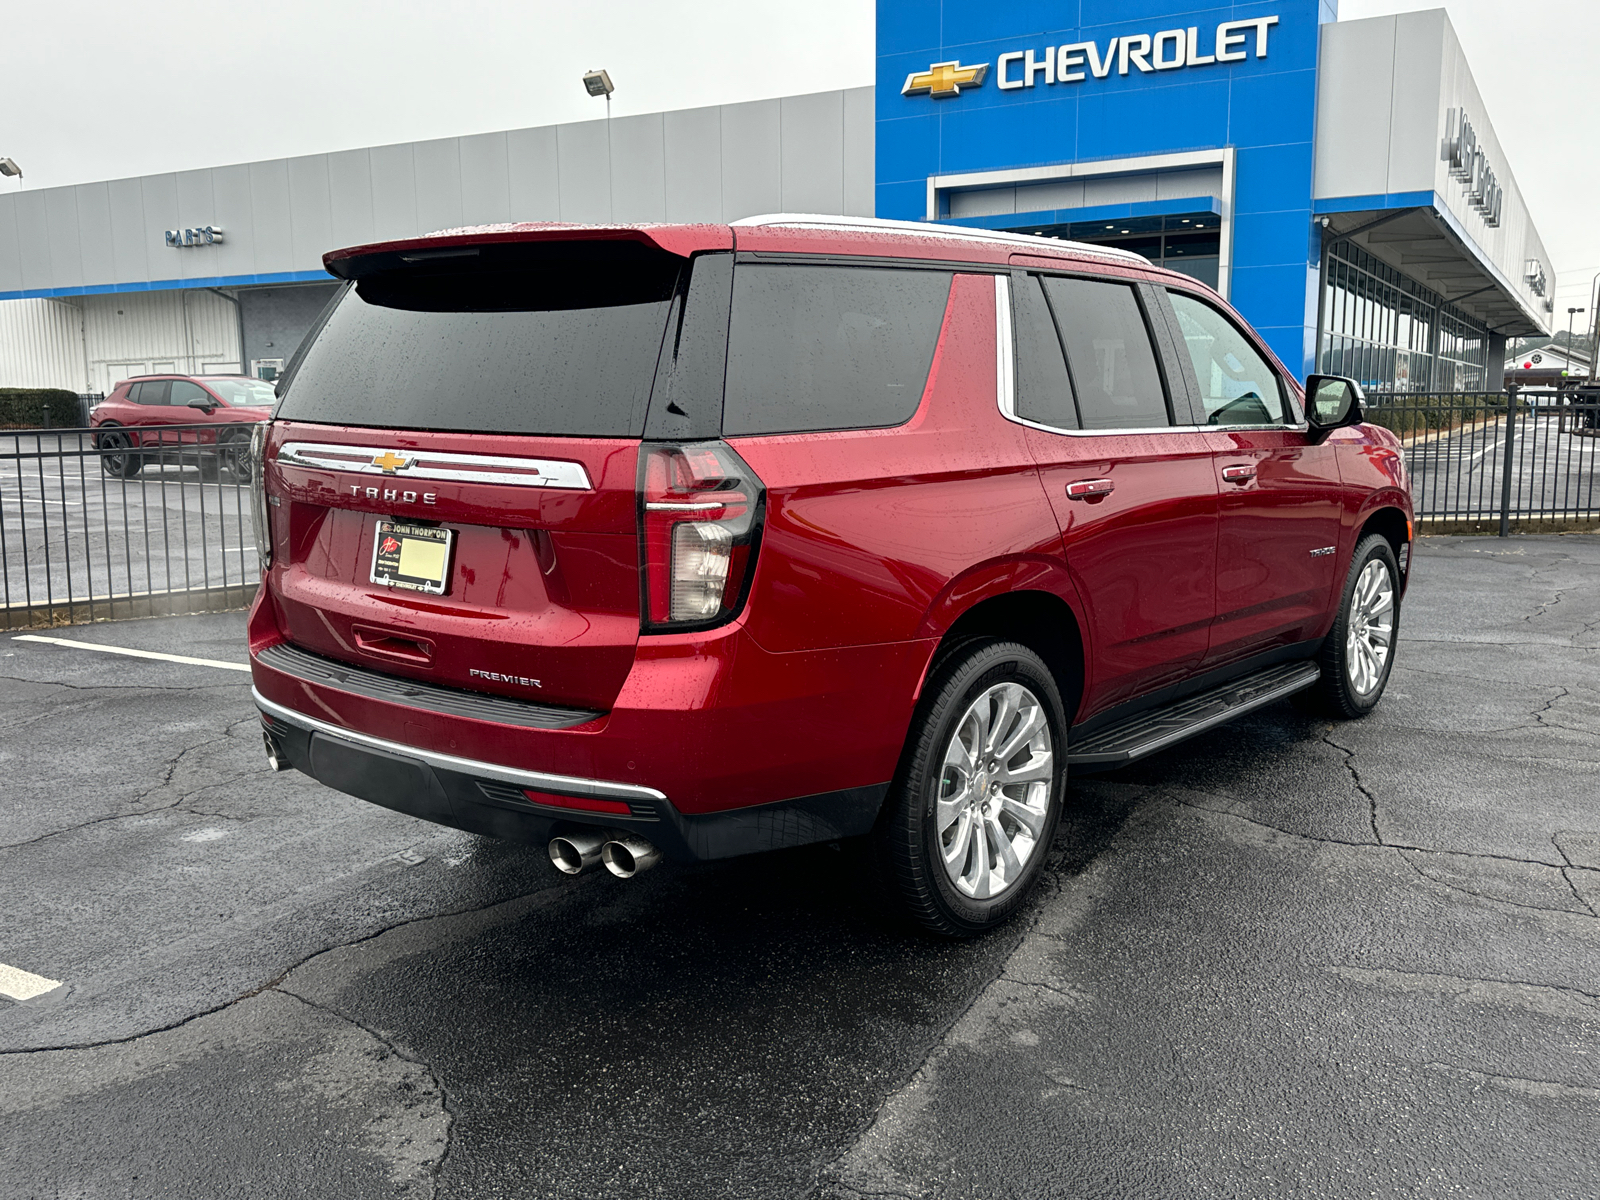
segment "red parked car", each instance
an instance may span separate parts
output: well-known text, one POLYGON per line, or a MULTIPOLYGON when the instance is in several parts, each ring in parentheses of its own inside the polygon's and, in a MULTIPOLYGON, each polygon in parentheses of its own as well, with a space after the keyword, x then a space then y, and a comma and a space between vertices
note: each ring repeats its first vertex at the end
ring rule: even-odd
POLYGON ((276 398, 272 384, 246 376, 188 375, 150 375, 122 381, 90 414, 103 469, 112 476, 128 479, 138 474, 147 461, 196 462, 204 478, 215 479, 224 471, 240 482, 250 479, 250 429, 241 427, 269 420, 276 398))
POLYGON ((910 914, 932 929, 957 936, 988 929, 1016 909, 1038 876, 1066 797, 1067 771, 1123 764, 1297 691, 1344 718, 1371 710, 1388 680, 1411 543, 1412 501, 1396 438, 1367 424, 1352 381, 1316 376, 1304 392, 1229 306, 1198 282, 1118 251, 1032 237, 868 220, 780 216, 717 226, 499 226, 333 252, 324 263, 348 282, 280 383, 280 408, 258 435, 265 580, 248 622, 255 690, 271 761, 378 804, 480 833, 546 844, 560 869, 632 875, 661 857, 708 859, 821 841, 868 837, 910 914))

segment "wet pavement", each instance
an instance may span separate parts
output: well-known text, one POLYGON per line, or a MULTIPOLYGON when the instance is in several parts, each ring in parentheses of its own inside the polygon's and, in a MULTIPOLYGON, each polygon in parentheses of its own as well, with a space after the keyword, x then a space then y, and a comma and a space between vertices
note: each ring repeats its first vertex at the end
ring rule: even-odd
MULTIPOLYGON (((1076 779, 1042 892, 1013 925, 976 943, 934 942, 881 918, 850 846, 686 867, 667 865, 633 881, 558 877, 541 852, 426 825, 266 769, 243 673, 0 638, 0 962, 63 985, 0 1011, 0 1197, 523 1196, 801 1197, 1574 1196, 1600 1192, 1600 536, 1423 540, 1389 695, 1366 721, 1334 724, 1281 704, 1119 773, 1076 779)), ((232 613, 53 630, 68 638, 243 663, 242 617, 232 613)))

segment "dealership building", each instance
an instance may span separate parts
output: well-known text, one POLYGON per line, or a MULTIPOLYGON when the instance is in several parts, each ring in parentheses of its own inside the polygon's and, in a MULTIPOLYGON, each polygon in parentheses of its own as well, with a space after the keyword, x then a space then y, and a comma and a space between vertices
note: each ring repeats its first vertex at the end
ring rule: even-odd
POLYGON ((1261 332, 1292 371, 1351 374, 1375 392, 1499 388, 1508 338, 1551 333, 1555 276, 1444 10, 1339 22, 1335 0, 1218 4, 1197 11, 1170 0, 1086 0, 1068 5, 878 0, 875 87, 415 142, 0 195, 0 386, 53 386, 100 393, 132 373, 242 371, 272 379, 336 288, 319 263, 327 249, 456 227, 509 221, 724 222, 771 211, 931 221, 1120 246, 1216 286, 1261 332))

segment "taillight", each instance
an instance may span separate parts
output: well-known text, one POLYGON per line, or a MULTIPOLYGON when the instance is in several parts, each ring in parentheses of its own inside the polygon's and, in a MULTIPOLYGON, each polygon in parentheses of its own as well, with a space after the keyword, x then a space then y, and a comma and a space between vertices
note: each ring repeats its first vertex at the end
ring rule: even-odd
POLYGON ((747 596, 759 543, 765 489, 757 476, 732 449, 720 441, 688 444, 647 445, 641 450, 639 484, 644 626, 658 630, 710 627, 736 616, 747 596))
POLYGON ((252 526, 259 559, 260 571, 265 572, 271 564, 272 543, 265 478, 265 453, 269 424, 264 422, 256 425, 252 431, 250 449, 251 505, 252 526))

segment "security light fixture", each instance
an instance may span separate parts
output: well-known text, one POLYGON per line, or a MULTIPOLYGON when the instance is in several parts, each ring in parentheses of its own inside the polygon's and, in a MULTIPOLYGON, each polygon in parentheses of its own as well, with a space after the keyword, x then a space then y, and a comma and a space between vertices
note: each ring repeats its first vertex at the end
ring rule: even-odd
POLYGON ((0 158, 0 176, 21 178, 23 173, 16 163, 12 159, 8 158, 0 158))
POLYGON ((593 97, 605 96, 609 99, 610 94, 614 91, 614 86, 606 70, 601 69, 588 72, 583 77, 583 82, 589 95, 593 97))

